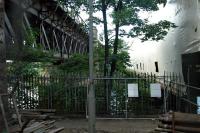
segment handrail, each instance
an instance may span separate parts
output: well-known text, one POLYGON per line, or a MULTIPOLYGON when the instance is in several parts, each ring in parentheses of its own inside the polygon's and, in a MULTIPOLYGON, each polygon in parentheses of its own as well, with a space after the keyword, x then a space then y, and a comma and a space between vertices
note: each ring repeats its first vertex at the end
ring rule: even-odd
POLYGON ((199 87, 193 86, 186 84, 172 81, 171 79, 171 81, 165 80, 166 81, 170 83, 176 84, 190 88, 198 90, 200 90, 200 88, 199 87))
POLYGON ((197 104, 185 98, 180 98, 183 100, 197 107, 200 107, 200 105, 197 104))

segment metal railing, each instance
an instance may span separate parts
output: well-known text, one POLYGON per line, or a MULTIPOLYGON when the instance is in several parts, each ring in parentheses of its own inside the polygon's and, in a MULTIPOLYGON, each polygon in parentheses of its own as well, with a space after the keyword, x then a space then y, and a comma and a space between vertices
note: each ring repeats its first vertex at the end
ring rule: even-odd
POLYGON ((197 97, 199 97, 200 95, 200 88, 198 87, 193 86, 178 82, 174 81, 165 81, 165 82, 169 83, 165 85, 166 101, 165 99, 166 107, 166 111, 170 111, 170 110, 182 112, 188 113, 192 113, 197 114, 198 112, 199 107, 200 107, 198 103, 197 102, 197 97))

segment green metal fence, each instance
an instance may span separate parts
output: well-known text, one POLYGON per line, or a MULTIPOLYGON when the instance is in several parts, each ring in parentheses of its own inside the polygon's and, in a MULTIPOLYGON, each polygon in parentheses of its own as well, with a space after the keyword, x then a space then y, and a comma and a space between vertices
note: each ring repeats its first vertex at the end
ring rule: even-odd
MULTIPOLYGON (((123 118, 146 117, 154 117, 166 111, 171 110, 180 110, 181 101, 180 99, 184 97, 185 92, 183 90, 184 87, 176 85, 176 88, 174 83, 178 84, 179 76, 171 75, 158 77, 152 74, 138 74, 134 73, 127 76, 119 74, 110 78, 96 75, 94 79, 94 83, 96 98, 96 109, 97 117, 106 117, 123 118), (150 83, 160 83, 162 88, 161 91, 163 95, 159 98, 154 98, 150 97, 150 83), (128 85, 133 83, 138 84, 139 97, 128 97, 128 85), (169 87, 171 83, 167 81, 174 82, 173 87, 169 87)), ((9 81, 8 85, 9 89, 16 89, 15 93, 17 101, 19 108, 24 109, 36 109, 34 108, 56 109, 58 113, 69 115, 75 114, 76 115, 80 115, 84 117, 87 115, 87 97, 88 85, 89 81, 87 75, 79 74, 62 74, 64 75, 44 76, 8 76, 9 81)))

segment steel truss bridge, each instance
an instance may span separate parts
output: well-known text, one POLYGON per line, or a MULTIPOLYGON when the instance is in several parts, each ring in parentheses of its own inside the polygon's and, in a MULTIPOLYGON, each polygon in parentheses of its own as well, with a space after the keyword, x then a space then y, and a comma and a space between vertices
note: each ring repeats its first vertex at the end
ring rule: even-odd
POLYGON ((25 43, 25 34, 26 36, 30 30, 33 35, 33 29, 37 29, 39 36, 35 40, 33 47, 34 47, 36 43, 41 45, 42 49, 46 51, 52 51, 57 57, 66 58, 70 57, 71 54, 78 53, 83 54, 88 52, 88 37, 87 28, 85 23, 78 14, 73 13, 73 9, 67 10, 70 8, 65 5, 61 5, 57 0, 5 0, 5 10, 6 10, 4 15, 5 19, 5 33, 7 52, 7 59, 12 59, 23 54, 21 50, 25 43))

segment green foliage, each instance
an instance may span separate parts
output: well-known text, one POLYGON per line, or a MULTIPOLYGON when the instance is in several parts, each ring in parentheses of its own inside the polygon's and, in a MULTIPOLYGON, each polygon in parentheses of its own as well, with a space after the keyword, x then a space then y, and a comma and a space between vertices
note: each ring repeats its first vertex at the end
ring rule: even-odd
MULTIPOLYGON (((88 54, 83 55, 81 54, 74 54, 69 58, 64 60, 64 63, 60 64, 57 68, 59 69, 55 69, 49 70, 53 73, 60 73, 60 71, 63 71, 67 73, 75 72, 76 73, 87 73, 89 68, 89 65, 88 54)), ((110 61, 110 62, 115 59, 117 62, 117 70, 121 71, 121 72, 125 71, 125 70, 127 66, 131 66, 130 61, 130 57, 128 53, 128 48, 125 44, 124 41, 120 40, 119 49, 119 53, 115 56, 111 56, 110 61)), ((104 45, 103 45, 99 42, 98 41, 95 45, 94 50, 94 68, 97 73, 103 73, 104 55, 104 45)), ((112 49, 110 49, 110 54, 112 53, 112 49)))
POLYGON ((39 75, 43 70, 44 72, 44 68, 45 64, 37 62, 38 63, 34 62, 35 63, 31 62, 33 63, 29 62, 15 62, 11 64, 8 67, 8 73, 12 75, 30 75, 28 76, 33 75, 39 75))
POLYGON ((73 55, 69 58, 64 61, 64 63, 59 66, 59 69, 64 70, 66 72, 88 72, 88 68, 89 68, 88 64, 89 64, 88 60, 88 56, 86 53, 85 55, 79 54, 75 54, 73 55))
POLYGON ((177 26, 173 23, 168 22, 170 21, 163 20, 165 21, 161 21, 156 24, 149 24, 139 27, 134 27, 134 28, 130 30, 129 35, 129 37, 134 37, 141 36, 141 40, 144 41, 150 40, 157 41, 164 39, 164 38, 167 34, 169 29, 172 27, 172 28, 176 28, 177 26))
POLYGON ((46 52, 43 50, 39 48, 35 48, 28 46, 24 46, 23 51, 23 53, 22 60, 26 62, 53 62, 54 59, 53 54, 54 53, 47 51, 49 52, 46 52))
MULTIPOLYGON (((105 0, 106 4, 106 10, 112 8, 113 10, 111 16, 113 19, 113 25, 119 23, 120 33, 118 34, 122 36, 135 37, 141 37, 141 41, 152 40, 160 40, 164 38, 168 31, 172 27, 176 27, 174 24, 167 21, 161 21, 156 24, 147 24, 148 20, 143 20, 137 15, 141 10, 150 11, 154 11, 158 10, 158 4, 166 4, 166 0, 132 0, 134 1, 128 0, 105 0), (120 27, 131 25, 134 27, 128 32, 120 28, 120 27)), ((53 62, 55 59, 51 52, 44 52, 41 44, 37 44, 36 40, 39 36, 39 29, 31 28, 27 28, 26 32, 27 32, 26 36, 25 45, 23 49, 23 53, 22 60, 26 62, 53 62)), ((116 70, 121 71, 125 71, 127 66, 131 66, 130 61, 130 57, 128 53, 128 48, 122 39, 118 39, 118 44, 114 44, 115 40, 109 39, 109 55, 108 59, 110 64, 114 61, 116 62, 116 70), (117 53, 113 53, 114 49, 114 45, 118 45, 117 48, 117 53)), ((67 72, 88 72, 88 55, 74 54, 69 58, 64 61, 64 63, 58 66, 58 70, 63 70, 67 72)), ((104 57, 106 56, 104 50, 104 46, 98 42, 97 47, 96 45, 94 54, 95 58, 94 61, 95 65, 95 69, 100 72, 103 72, 104 62, 105 61, 104 57)), ((58 0, 59 4, 64 5, 71 8, 75 13, 79 13, 81 8, 81 10, 85 10, 82 6, 83 4, 88 11, 87 0, 58 0)), ((16 70, 22 69, 17 72, 26 73, 30 73, 35 74, 34 70, 30 65, 30 72, 24 68, 23 70, 20 62, 16 70)), ((94 3, 95 11, 102 11, 102 0, 95 0, 94 3)), ((96 24, 104 23, 102 22, 104 21, 97 17, 93 17, 96 24)), ((112 37, 114 30, 108 30, 108 35, 112 37)), ((28 67, 31 63, 25 63, 28 67)))
POLYGON ((126 5, 124 6, 118 11, 113 11, 112 13, 113 23, 115 24, 119 22, 120 26, 124 26, 135 25, 139 26, 144 25, 144 24, 143 20, 139 18, 138 14, 140 10, 137 8, 133 8, 132 6, 130 7, 126 5))
POLYGON ((35 28, 26 28, 25 44, 26 45, 28 45, 30 47, 40 47, 40 45, 36 44, 36 40, 39 36, 39 29, 35 28))
POLYGON ((87 4, 87 0, 56 0, 61 4, 68 5, 76 7, 76 8, 79 7, 84 4, 86 5, 87 4))
MULTIPOLYGON (((126 26, 133 26, 133 28, 129 31, 120 30, 120 31, 119 35, 123 36, 134 37, 140 37, 142 41, 153 40, 153 41, 156 40, 156 41, 161 40, 165 37, 168 32, 170 28, 176 28, 175 24, 165 20, 159 22, 155 24, 149 24, 147 19, 141 19, 138 15, 141 10, 146 11, 156 11, 160 8, 158 8, 158 4, 166 4, 166 0, 137 0, 131 1, 121 0, 121 8, 117 10, 114 10, 112 14, 113 22, 115 24, 119 23, 120 28, 121 27, 126 26)), ((114 6, 113 8, 119 8, 120 0, 118 1, 112 1, 110 4, 114 6)))
MULTIPOLYGON (((118 53, 117 55, 112 54, 113 50, 114 49, 110 49, 109 53, 110 53, 111 57, 110 55, 109 62, 111 63, 114 59, 117 63, 116 69, 121 72, 124 72, 126 70, 127 66, 131 67, 130 57, 128 51, 129 47, 125 43, 123 40, 119 40, 119 44, 118 53)), ((104 45, 103 45, 99 42, 98 42, 94 49, 94 61, 95 67, 97 72, 103 73, 104 57, 105 54, 104 49, 104 45)))
POLYGON ((39 29, 35 28, 27 28, 26 31, 25 41, 23 42, 25 42, 24 46, 22 50, 23 50, 22 61, 29 62, 51 62, 53 60, 53 56, 52 52, 48 51, 49 52, 45 52, 42 44, 36 43, 37 37, 38 39, 40 34, 39 29))
MULTIPOLYGON (((116 61, 116 70, 120 72, 122 72, 126 71, 127 66, 128 67, 129 67, 133 66, 131 64, 130 57, 128 51, 129 47, 123 40, 119 39, 118 44, 118 52, 117 54, 113 54, 113 49, 110 49, 110 64, 112 61, 116 61)), ((110 43, 113 44, 112 42, 110 43)), ((113 41, 115 40, 111 40, 113 41)))
POLYGON ((134 6, 135 7, 139 7, 141 9, 148 11, 155 11, 159 9, 158 6, 158 4, 164 4, 165 5, 167 1, 168 0, 135 0, 131 2, 130 1, 130 5, 134 6))
MULTIPOLYGON (((163 39, 166 34, 171 27, 175 28, 176 26, 172 23, 168 21, 161 21, 156 24, 149 24, 147 19, 144 20, 138 15, 140 11, 158 11, 158 4, 163 4, 165 7, 166 0, 94 0, 94 12, 100 11, 104 12, 110 9, 113 9, 111 16, 113 20, 113 24, 118 25, 119 30, 119 34, 113 33, 117 31, 112 29, 107 31, 109 37, 115 34, 115 38, 118 39, 117 35, 121 37, 125 36, 130 37, 140 37, 142 41, 153 40, 157 41, 163 39), (123 30, 122 26, 130 26, 134 27, 128 31, 123 30), (105 7, 102 6, 102 3, 105 1, 105 7)), ((110 65, 113 61, 116 62, 116 69, 122 71, 128 66, 130 66, 130 57, 128 53, 128 49, 121 51, 122 43, 120 39, 118 40, 119 42, 115 44, 115 40, 114 40, 110 39, 108 44, 104 45, 109 45, 109 57, 104 57, 109 59, 110 65), (117 51, 117 53, 112 52, 117 51), (117 47, 114 45, 118 45, 117 47), (114 48, 115 47, 115 51, 114 48)), ((88 0, 79 0, 75 1, 71 0, 57 0, 62 4, 69 7, 73 10, 78 13, 82 10, 88 11, 88 0), (86 8, 79 8, 84 6, 86 8)), ((81 71, 85 71, 84 67, 87 65, 84 65, 81 67, 77 65, 76 61, 84 62, 85 58, 83 60, 76 58, 72 56, 72 58, 68 59, 63 66, 71 66, 69 67, 61 67, 61 69, 67 68, 71 71, 74 71, 70 68, 78 69, 79 67, 81 71), (73 64, 77 67, 72 67, 73 64)), ((96 68, 103 68, 104 61, 103 56, 108 56, 104 54, 103 47, 96 47, 95 53, 98 53, 99 55, 95 57, 95 62, 96 68)), ((100 24, 105 22, 102 19, 98 17, 94 17, 93 20, 96 25, 100 24)), ((103 70, 98 69, 101 71, 103 70)))
MULTIPOLYGON (((119 37, 125 37, 123 36, 132 37, 139 37, 142 41, 153 40, 162 40, 172 26, 173 28, 177 27, 172 23, 168 21, 161 21, 157 24, 149 24, 147 19, 142 19, 139 15, 140 11, 156 11, 159 9, 157 5, 162 4, 165 6, 167 0, 96 0, 94 6, 96 8, 95 11, 102 11, 104 20, 98 19, 100 18, 95 18, 95 20, 96 24, 103 23, 105 29, 104 33, 108 33, 108 35, 104 34, 105 42, 105 63, 107 67, 107 62, 109 58, 111 59, 111 70, 110 75, 111 77, 113 73, 117 67, 116 67, 118 63, 120 62, 124 62, 128 61, 128 57, 129 56, 124 53, 122 55, 118 53, 119 37), (107 17, 106 15, 108 10, 109 10, 112 9, 112 11, 111 16, 113 20, 113 24, 115 24, 115 28, 112 30, 105 28, 108 27, 107 21, 107 17), (108 45, 112 43, 113 48, 113 53, 114 54, 110 54, 106 51, 111 51, 108 49, 112 49, 108 45), (130 26, 133 28, 128 31, 123 30, 123 26, 130 26), (115 41, 109 40, 106 39, 110 37, 108 36, 113 36, 114 34, 115 41), (119 58, 122 57, 124 58, 119 58), (125 58, 124 60, 122 59, 125 58)), ((105 69, 104 73, 108 72, 107 68, 105 66, 104 70, 105 69)))
MULTIPOLYGON (((64 6, 68 9, 70 9, 66 11, 69 13, 75 14, 79 14, 80 13, 80 9, 82 5, 86 5, 84 6, 87 7, 87 2, 88 4, 87 0, 57 0, 60 5, 63 6, 64 6)), ((82 10, 87 10, 87 8, 82 8, 82 10)))
MULTIPOLYGON (((120 26, 131 25, 135 26, 140 26, 145 24, 145 21, 141 19, 138 15, 139 12, 142 11, 156 11, 160 8, 158 8, 158 4, 166 4, 166 0, 105 0, 106 5, 107 9, 112 8, 114 9, 112 13, 113 22, 115 25, 117 21, 118 22, 120 23, 120 26)), ((97 0, 95 4, 99 5, 99 7, 102 3, 102 1, 101 0, 97 0)), ((103 9, 102 8, 98 8, 98 10, 103 11, 103 9)))
POLYGON ((104 58, 105 53, 104 52, 104 46, 99 42, 97 42, 96 46, 94 48, 94 61, 95 71, 99 73, 102 73, 103 72, 104 58))
POLYGON ((46 69, 46 64, 47 64, 54 61, 53 54, 50 52, 46 52, 42 49, 44 49, 41 44, 36 43, 36 39, 39 38, 39 30, 36 28, 27 28, 26 31, 24 44, 22 48, 22 56, 20 57, 20 61, 15 61, 11 64, 9 64, 8 68, 8 72, 9 74, 18 75, 37 75, 41 74, 44 69, 46 69))
POLYGON ((127 51, 123 51, 119 53, 118 53, 117 57, 117 61, 116 68, 118 71, 122 72, 126 71, 127 66, 130 67, 132 66, 130 62, 130 57, 128 52, 127 51))

